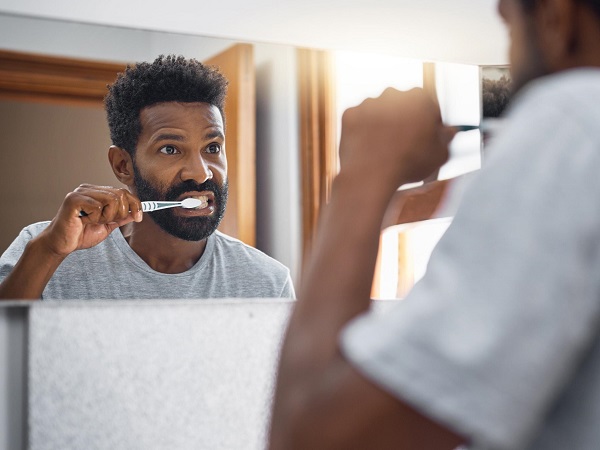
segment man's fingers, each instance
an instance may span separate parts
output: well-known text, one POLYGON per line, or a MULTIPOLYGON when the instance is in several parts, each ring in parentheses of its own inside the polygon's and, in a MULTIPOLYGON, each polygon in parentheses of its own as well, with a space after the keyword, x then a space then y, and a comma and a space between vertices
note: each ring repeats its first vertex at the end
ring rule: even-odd
POLYGON ((92 216, 98 216, 102 213, 103 204, 98 200, 83 194, 76 192, 70 192, 65 198, 62 209, 66 211, 69 217, 77 217, 86 218, 86 221, 90 221, 92 216))
POLYGON ((131 214, 136 222, 140 222, 143 217, 141 201, 135 196, 131 192, 124 190, 127 200, 131 214))
POLYGON ((119 189, 101 186, 81 185, 73 192, 74 201, 80 203, 80 209, 83 213, 78 212, 78 215, 86 217, 88 222, 92 223, 108 223, 121 220, 128 218, 138 221, 142 220, 141 207, 141 202, 135 196, 125 189, 119 189))
POLYGON ((440 132, 440 138, 443 145, 449 145, 458 132, 458 128, 451 126, 443 126, 440 132))

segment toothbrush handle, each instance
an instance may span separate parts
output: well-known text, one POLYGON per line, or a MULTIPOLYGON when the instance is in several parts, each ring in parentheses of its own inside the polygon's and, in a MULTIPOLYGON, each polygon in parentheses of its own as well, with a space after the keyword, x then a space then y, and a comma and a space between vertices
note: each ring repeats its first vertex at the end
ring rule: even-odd
MULTIPOLYGON (((154 201, 153 201, 145 201, 141 202, 142 206, 142 212, 150 212, 163 209, 175 207, 180 206, 181 202, 154 201)), ((85 211, 79 211, 79 217, 84 217, 88 215, 85 211)))
POLYGON ((142 203, 142 212, 150 212, 163 209, 175 207, 180 206, 182 202, 155 201, 146 201, 142 203))

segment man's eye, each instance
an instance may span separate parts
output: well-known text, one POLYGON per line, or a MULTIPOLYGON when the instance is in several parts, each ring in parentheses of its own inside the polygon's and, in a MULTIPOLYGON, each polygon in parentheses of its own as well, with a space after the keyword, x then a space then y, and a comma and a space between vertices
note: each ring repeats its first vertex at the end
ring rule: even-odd
POLYGON ((179 153, 179 152, 176 147, 169 145, 162 147, 160 150, 161 153, 170 155, 174 154, 179 153))
POLYGON ((219 153, 221 149, 221 147, 219 144, 213 143, 208 146, 206 150, 208 154, 209 153, 219 153))

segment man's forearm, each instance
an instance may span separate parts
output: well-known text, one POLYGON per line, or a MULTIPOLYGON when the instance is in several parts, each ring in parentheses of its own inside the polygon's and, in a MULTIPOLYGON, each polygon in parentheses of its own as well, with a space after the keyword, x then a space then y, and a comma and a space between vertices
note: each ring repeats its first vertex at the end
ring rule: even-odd
POLYGON ((288 448, 289 442, 299 439, 297 435, 308 417, 317 417, 316 411, 324 412, 320 407, 320 398, 328 389, 327 385, 337 378, 339 357, 338 338, 340 331, 349 320, 368 309, 370 302, 370 293, 377 254, 381 221, 391 194, 387 195, 376 183, 365 186, 350 174, 343 172, 334 180, 330 202, 322 213, 317 239, 313 248, 299 289, 297 302, 288 327, 286 339, 282 349, 273 415, 271 443, 273 449, 288 448))
POLYGON ((64 259, 48 250, 39 239, 34 239, 27 244, 24 251, 19 260, 11 272, 3 281, 0 285, 0 299, 6 300, 13 299, 39 299, 48 282, 64 259))
POLYGON ((341 173, 334 181, 330 201, 323 213, 319 226, 318 236, 311 253, 310 261, 304 274, 299 294, 300 301, 295 312, 299 320, 310 320, 310 329, 313 334, 317 323, 322 323, 325 331, 336 333, 350 319, 368 307, 378 247, 381 222, 391 195, 374 183, 363 183, 351 174, 341 173))
POLYGON ((358 182, 353 173, 342 173, 334 180, 330 202, 322 213, 318 235, 302 280, 294 312, 290 320, 280 366, 280 390, 299 388, 314 376, 318 375, 338 353, 338 333, 349 320, 368 309, 370 302, 370 294, 379 241, 379 235, 382 218, 392 193, 372 182, 368 185, 358 182))

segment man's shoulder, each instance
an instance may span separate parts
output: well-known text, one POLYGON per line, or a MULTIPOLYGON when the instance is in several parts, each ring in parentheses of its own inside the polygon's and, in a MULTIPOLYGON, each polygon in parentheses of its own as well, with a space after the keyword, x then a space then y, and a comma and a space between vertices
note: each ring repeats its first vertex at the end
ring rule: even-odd
POLYGON ((227 257, 235 258, 230 262, 241 264, 249 264, 254 265, 267 266, 273 269, 278 269, 287 273, 289 269, 280 262, 260 250, 245 243, 238 239, 218 231, 213 234, 215 241, 215 250, 219 252, 225 253, 227 257))
POLYGON ((206 251, 209 259, 204 263, 204 267, 210 267, 214 279, 229 280, 226 284, 227 296, 239 297, 256 298, 295 298, 294 290, 289 269, 283 264, 259 250, 237 239, 217 231, 210 236, 206 251))
MULTIPOLYGON (((515 170, 528 164, 535 159, 550 165, 555 161, 555 167, 561 171, 565 163, 576 161, 575 152, 584 152, 588 168, 597 167, 598 162, 594 159, 600 156, 596 151, 588 151, 600 142, 600 129, 597 124, 600 120, 600 103, 596 100, 600 95, 600 69, 579 68, 562 71, 542 77, 527 84, 511 101, 500 132, 494 137, 486 149, 489 159, 487 166, 493 166, 492 160, 504 159, 506 169, 515 170)), ((540 171, 536 175, 543 175, 540 171)))
POLYGON ((597 89, 600 81, 600 68, 588 67, 578 67, 557 72, 553 74, 541 78, 540 84, 546 84, 547 86, 552 88, 551 91, 561 90, 564 91, 574 91, 592 89, 597 89))
POLYGON ((51 221, 42 221, 33 223, 23 228, 19 236, 27 239, 31 239, 35 237, 41 233, 45 228, 47 228, 51 221))
POLYGON ((27 230, 34 235, 38 234, 46 228, 51 222, 47 220, 46 221, 42 221, 33 223, 24 228, 27 230))
POLYGON ((523 92, 518 94, 519 102, 525 104, 529 109, 538 110, 543 110, 554 107, 565 115, 584 124, 590 119, 593 126, 597 128, 597 120, 592 116, 600 114, 600 105, 596 100, 600 92, 600 68, 574 68, 543 77, 532 82, 524 88, 523 92))

